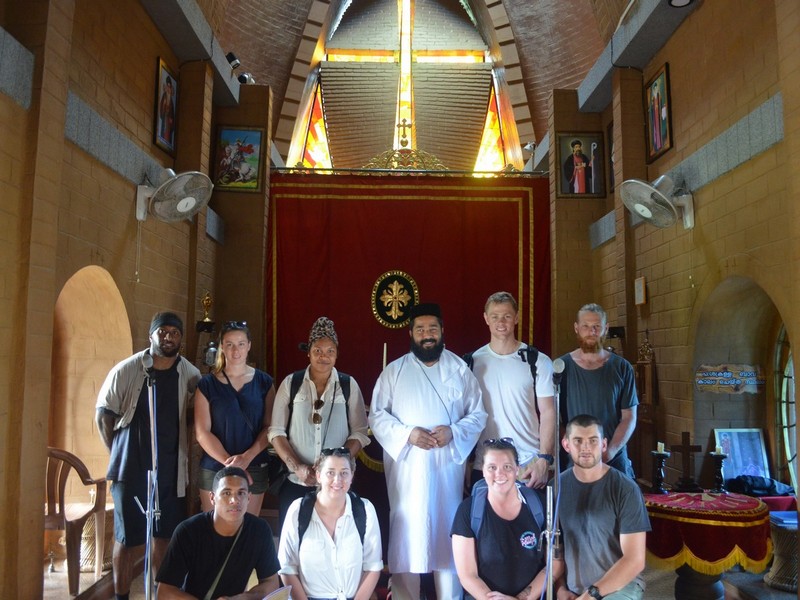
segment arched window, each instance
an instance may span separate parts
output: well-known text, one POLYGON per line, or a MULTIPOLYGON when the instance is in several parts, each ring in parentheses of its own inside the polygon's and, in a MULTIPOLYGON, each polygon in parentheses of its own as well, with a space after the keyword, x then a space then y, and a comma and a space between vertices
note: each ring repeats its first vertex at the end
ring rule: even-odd
POLYGON ((775 355, 775 379, 778 416, 776 438, 779 444, 778 465, 778 475, 782 478, 789 470, 789 476, 792 486, 797 490, 797 451, 796 440, 797 428, 795 394, 794 370, 792 352, 786 331, 783 325, 778 336, 775 355))

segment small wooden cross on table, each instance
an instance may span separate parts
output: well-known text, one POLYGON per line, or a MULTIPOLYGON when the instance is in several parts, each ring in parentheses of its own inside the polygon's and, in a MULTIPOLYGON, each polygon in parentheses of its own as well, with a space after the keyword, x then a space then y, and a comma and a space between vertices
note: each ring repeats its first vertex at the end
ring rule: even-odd
POLYGON ((691 473, 692 454, 703 451, 701 445, 691 445, 689 432, 684 431, 682 434, 682 443, 679 445, 672 445, 670 448, 672 452, 680 452, 682 455, 682 476, 678 481, 675 491, 680 492, 702 492, 703 490, 695 481, 691 473))

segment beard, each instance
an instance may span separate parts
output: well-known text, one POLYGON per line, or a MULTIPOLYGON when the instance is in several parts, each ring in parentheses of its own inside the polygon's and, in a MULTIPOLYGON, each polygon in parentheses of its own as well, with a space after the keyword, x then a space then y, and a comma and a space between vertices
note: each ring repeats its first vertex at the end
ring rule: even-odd
POLYGON ((604 337, 596 337, 590 340, 577 335, 577 339, 580 349, 585 353, 599 353, 603 347, 604 337))
POLYGON ((598 464, 602 462, 602 455, 599 457, 583 458, 582 459, 578 453, 577 457, 577 461, 575 456, 571 457, 574 466, 581 469, 590 469, 594 468, 598 464))
POLYGON ((151 348, 151 353, 154 355, 163 357, 168 358, 172 358, 178 355, 180 350, 180 345, 178 344, 173 345, 171 348, 165 348, 162 344, 158 344, 151 348))
POLYGON ((436 341, 431 338, 422 340, 420 344, 417 344, 412 338, 410 346, 413 353, 422 363, 430 363, 438 361, 444 349, 444 339, 442 335, 439 342, 428 348, 423 347, 423 344, 436 341))

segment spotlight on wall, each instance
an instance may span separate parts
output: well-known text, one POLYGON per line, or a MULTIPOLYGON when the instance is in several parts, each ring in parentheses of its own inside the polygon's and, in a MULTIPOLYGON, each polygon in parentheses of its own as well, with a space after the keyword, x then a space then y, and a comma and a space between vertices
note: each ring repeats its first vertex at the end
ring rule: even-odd
POLYGON ((242 84, 255 84, 256 82, 252 74, 248 72, 244 72, 237 76, 238 81, 242 84))
POLYGON ((668 2, 671 7, 680 8, 685 7, 692 3, 695 0, 668 0, 668 2))
POLYGON ((523 146, 523 150, 528 153, 533 154, 535 150, 536 146, 536 141, 532 141, 523 146))
POLYGON ((241 64, 239 60, 233 52, 230 52, 226 54, 226 58, 229 63, 231 67, 231 69, 235 69, 239 67, 240 65, 241 64))

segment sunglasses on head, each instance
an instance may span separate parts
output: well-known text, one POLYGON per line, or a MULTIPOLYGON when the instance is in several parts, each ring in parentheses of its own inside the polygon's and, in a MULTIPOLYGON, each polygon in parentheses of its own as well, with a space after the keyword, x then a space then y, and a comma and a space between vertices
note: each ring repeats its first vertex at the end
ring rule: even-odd
POLYGON ((321 456, 345 456, 350 457, 350 451, 345 447, 339 447, 337 448, 325 448, 321 450, 321 456))
POLYGON ((483 442, 483 446, 491 446, 489 445, 502 446, 515 447, 513 438, 509 437, 502 437, 504 438, 488 439, 483 442))
POLYGON ((235 330, 242 330, 247 329, 247 321, 227 321, 223 326, 223 333, 228 331, 235 330))

